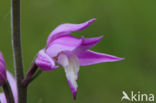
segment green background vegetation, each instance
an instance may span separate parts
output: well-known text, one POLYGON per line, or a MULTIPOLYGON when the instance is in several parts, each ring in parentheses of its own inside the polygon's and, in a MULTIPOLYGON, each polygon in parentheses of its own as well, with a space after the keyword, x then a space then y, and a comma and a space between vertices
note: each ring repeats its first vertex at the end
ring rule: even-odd
MULTIPOLYGON (((81 23, 88 20, 92 18, 97 18, 97 21, 93 23, 90 27, 85 30, 73 33, 74 35, 79 37, 83 35, 86 37, 93 37, 97 36, 104 35, 103 39, 97 46, 92 49, 93 50, 110 54, 125 58, 125 60, 119 62, 98 64, 96 65, 85 67, 81 67, 79 75, 78 84, 79 84, 77 100, 75 103, 120 103, 123 89, 124 90, 129 93, 132 91, 144 93, 153 93, 156 95, 156 42, 156 1, 154 0, 21 0, 21 26, 22 38, 23 56, 24 62, 25 72, 27 71, 33 59, 39 50, 45 47, 47 38, 51 31, 58 25, 64 23, 81 23)), ((50 72, 45 72, 41 75, 29 86, 28 95, 28 103, 73 103, 72 94, 68 86, 67 82, 63 68, 58 69, 50 72)), ((13 74, 13 60, 11 43, 10 12, 10 0, 0 0, 0 49, 3 53, 5 57, 7 63, 7 67, 13 74)))

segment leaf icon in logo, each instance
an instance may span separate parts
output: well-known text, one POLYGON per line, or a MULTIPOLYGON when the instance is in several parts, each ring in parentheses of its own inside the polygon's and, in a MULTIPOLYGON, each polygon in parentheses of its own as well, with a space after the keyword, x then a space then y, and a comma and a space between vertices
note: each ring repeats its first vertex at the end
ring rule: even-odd
POLYGON ((123 93, 123 98, 122 96, 121 101, 124 99, 131 101, 129 97, 125 91, 121 92, 123 93))

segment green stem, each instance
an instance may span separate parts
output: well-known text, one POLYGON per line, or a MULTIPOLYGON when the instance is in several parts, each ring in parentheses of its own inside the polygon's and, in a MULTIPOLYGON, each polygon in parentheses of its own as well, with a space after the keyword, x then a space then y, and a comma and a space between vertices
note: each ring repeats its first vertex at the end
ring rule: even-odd
POLYGON ((14 61, 15 71, 17 83, 18 93, 18 103, 27 103, 27 88, 22 85, 22 83, 21 83, 24 77, 22 57, 21 43, 20 34, 20 0, 10 0, 12 1, 11 6, 12 4, 11 11, 12 9, 11 19, 12 23, 11 21, 12 33, 12 39, 13 53, 14 61))
MULTIPOLYGON (((33 62, 25 78, 23 79, 22 83, 26 88, 30 82, 34 79, 34 75, 37 70, 38 67, 35 62, 33 62)), ((38 74, 38 73, 37 72, 37 74, 38 74)))

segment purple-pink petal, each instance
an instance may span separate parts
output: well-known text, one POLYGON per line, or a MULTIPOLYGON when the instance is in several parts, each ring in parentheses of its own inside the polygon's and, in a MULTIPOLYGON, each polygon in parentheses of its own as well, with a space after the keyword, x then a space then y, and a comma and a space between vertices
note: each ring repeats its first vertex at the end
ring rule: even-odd
POLYGON ((7 101, 4 93, 0 93, 0 103, 7 103, 7 101))
POLYGON ((78 54, 87 50, 93 47, 102 40, 103 36, 100 36, 100 37, 86 38, 83 37, 82 40, 81 44, 74 50, 73 51, 72 50, 73 54, 78 54))
POLYGON ((65 71, 67 80, 69 85, 74 97, 75 100, 76 98, 76 94, 78 86, 76 80, 77 82, 79 69, 80 67, 79 66, 79 62, 77 57, 75 55, 71 55, 69 56, 65 54, 64 55, 63 53, 58 56, 58 61, 57 62, 62 66, 63 66, 65 71))
POLYGON ((54 57, 58 55, 58 53, 65 51, 73 51, 75 49, 81 44, 82 40, 82 39, 77 38, 71 35, 64 35, 54 40, 46 50, 46 52, 50 57, 54 57))
POLYGON ((43 50, 40 50, 35 61, 36 65, 37 64, 41 70, 48 71, 52 70, 57 68, 59 66, 55 66, 55 61, 45 53, 45 52, 44 48, 43 50))
POLYGON ((7 78, 9 83, 14 97, 15 103, 19 103, 17 102, 18 100, 18 96, 17 89, 16 80, 15 79, 10 72, 7 71, 7 78))
MULTIPOLYGON (((13 77, 11 73, 7 71, 7 78, 11 88, 13 95, 15 103, 18 103, 18 98, 17 87, 15 78, 13 77)), ((7 103, 7 101, 4 93, 0 93, 0 102, 3 103, 7 103)))
POLYGON ((93 23, 91 22, 93 22, 97 19, 92 19, 84 23, 80 24, 72 24, 68 23, 60 25, 52 32, 48 38, 47 42, 47 46, 49 46, 49 45, 57 36, 70 34, 71 33, 73 32, 82 30, 86 28, 91 24, 93 23))
POLYGON ((73 95, 73 99, 76 100, 77 92, 77 87, 76 87, 73 85, 72 84, 70 80, 66 80, 68 81, 68 84, 71 90, 73 95))
POLYGON ((77 55, 77 56, 79 60, 80 66, 86 66, 95 64, 105 62, 111 62, 123 60, 125 58, 121 58, 114 56, 102 53, 99 53, 87 50, 87 51, 81 53, 77 55))

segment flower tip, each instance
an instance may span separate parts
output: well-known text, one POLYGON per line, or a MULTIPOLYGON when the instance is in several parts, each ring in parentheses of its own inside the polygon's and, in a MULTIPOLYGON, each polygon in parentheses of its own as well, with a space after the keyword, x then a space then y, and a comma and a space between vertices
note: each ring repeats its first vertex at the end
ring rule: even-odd
POLYGON ((119 58, 119 60, 125 60, 125 58, 119 58))
POLYGON ((102 40, 104 36, 105 35, 103 35, 98 38, 101 40, 102 40))
POLYGON ((73 92, 73 100, 76 100, 77 92, 73 92))
POLYGON ((125 60, 125 58, 121 58, 117 57, 115 61, 118 61, 125 60))
POLYGON ((90 24, 94 22, 95 20, 96 22, 96 18, 92 18, 94 19, 91 19, 87 22, 90 24))
POLYGON ((96 21, 96 18, 92 18, 91 21, 96 21))

